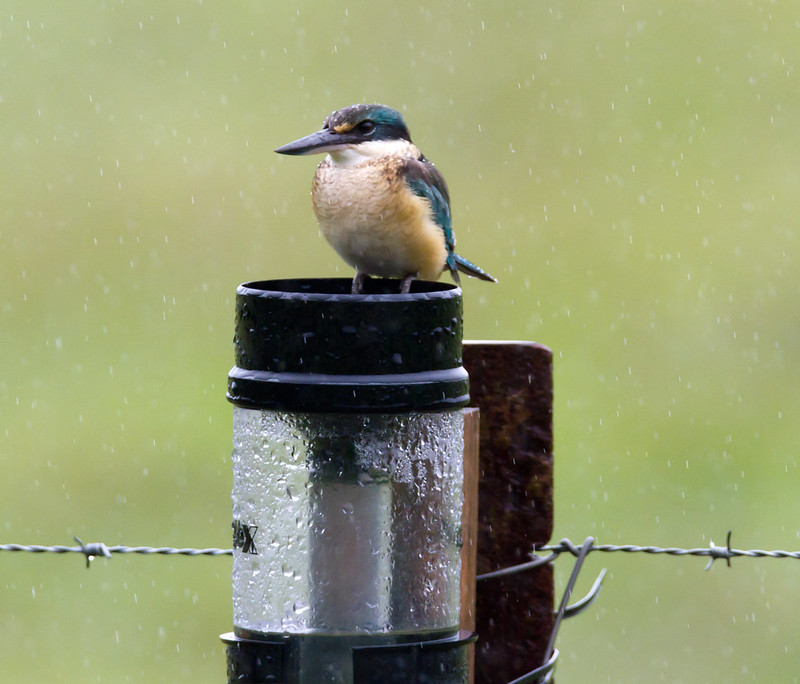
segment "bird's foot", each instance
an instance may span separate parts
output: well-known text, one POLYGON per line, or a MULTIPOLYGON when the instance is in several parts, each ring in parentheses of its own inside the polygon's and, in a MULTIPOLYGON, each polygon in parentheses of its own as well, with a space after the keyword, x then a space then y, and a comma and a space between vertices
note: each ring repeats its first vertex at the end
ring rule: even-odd
POLYGON ((404 277, 401 282, 400 290, 400 294, 408 294, 410 290, 411 284, 414 280, 418 278, 418 273, 413 273, 404 277))
POLYGON ((368 277, 367 274, 361 272, 357 270, 352 282, 351 289, 351 294, 362 294, 363 292, 365 283, 368 277))

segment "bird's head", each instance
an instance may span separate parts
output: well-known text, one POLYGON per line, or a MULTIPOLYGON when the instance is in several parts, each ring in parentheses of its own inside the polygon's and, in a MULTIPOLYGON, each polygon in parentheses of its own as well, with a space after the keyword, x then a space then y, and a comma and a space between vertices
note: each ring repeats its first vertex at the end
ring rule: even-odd
POLYGON ((333 152, 345 149, 357 149, 361 144, 384 141, 405 141, 410 144, 412 139, 400 112, 380 104, 356 104, 335 111, 328 116, 320 130, 276 149, 275 152, 288 155, 302 155, 333 152))

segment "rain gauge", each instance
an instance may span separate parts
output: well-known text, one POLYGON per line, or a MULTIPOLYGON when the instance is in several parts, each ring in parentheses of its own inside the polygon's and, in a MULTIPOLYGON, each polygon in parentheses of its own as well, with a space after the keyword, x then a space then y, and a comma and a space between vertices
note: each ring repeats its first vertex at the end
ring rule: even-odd
POLYGON ((228 682, 279 682, 304 684, 402 682, 459 683, 468 681, 467 645, 475 636, 459 631, 464 407, 469 399, 467 374, 462 365, 462 291, 454 285, 416 281, 409 294, 399 295, 396 281, 370 280, 367 294, 351 295, 349 279, 254 281, 237 288, 234 364, 228 378, 228 398, 233 404, 233 631, 222 636, 227 646, 228 682))

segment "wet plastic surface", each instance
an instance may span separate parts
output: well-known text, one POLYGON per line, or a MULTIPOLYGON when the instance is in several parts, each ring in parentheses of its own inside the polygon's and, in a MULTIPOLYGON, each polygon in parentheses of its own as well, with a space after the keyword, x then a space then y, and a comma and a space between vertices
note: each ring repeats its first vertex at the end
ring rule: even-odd
POLYGON ((368 280, 366 294, 352 295, 348 279, 299 279, 264 281, 242 284, 236 292, 235 367, 229 372, 228 397, 235 405, 249 408, 278 409, 308 412, 392 412, 455 409, 468 404, 468 376, 461 363, 462 321, 461 289, 453 285, 415 281, 409 294, 398 294, 398 280, 368 280))

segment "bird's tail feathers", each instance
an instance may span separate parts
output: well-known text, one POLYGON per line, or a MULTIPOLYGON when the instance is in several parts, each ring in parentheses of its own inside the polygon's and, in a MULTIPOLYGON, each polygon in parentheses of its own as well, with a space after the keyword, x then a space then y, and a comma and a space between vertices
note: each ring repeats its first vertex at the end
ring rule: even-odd
POLYGON ((457 254, 453 254, 454 258, 456 269, 469 276, 478 278, 482 280, 493 282, 497 282, 497 279, 492 276, 478 266, 467 259, 457 254))

